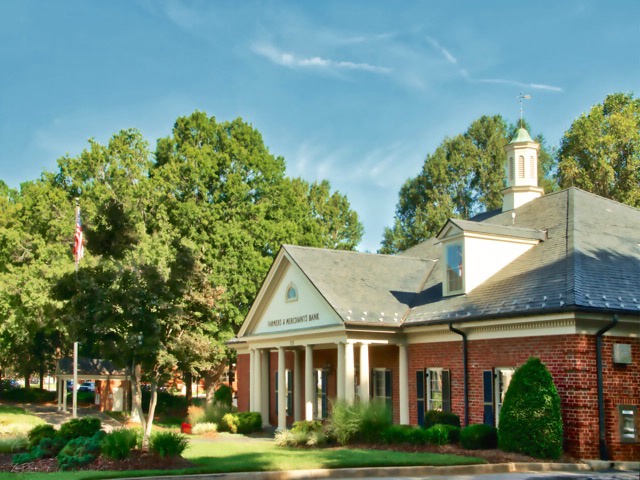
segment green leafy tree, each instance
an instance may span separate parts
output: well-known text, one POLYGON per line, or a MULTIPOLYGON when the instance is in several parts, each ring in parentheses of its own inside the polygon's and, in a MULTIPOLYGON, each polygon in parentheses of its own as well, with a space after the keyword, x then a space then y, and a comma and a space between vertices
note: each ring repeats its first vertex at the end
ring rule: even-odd
POLYGON ((595 194, 609 198, 636 207, 640 207, 640 99, 635 99, 633 94, 616 93, 607 96, 602 104, 595 105, 587 114, 583 114, 575 120, 563 137, 558 152, 558 175, 560 185, 565 188, 573 185, 595 194))
POLYGON ((559 396, 551 375, 544 364, 537 358, 532 357, 527 362, 517 369, 508 387, 500 413, 498 433, 498 445, 501 450, 519 452, 539 458, 546 458, 557 459, 562 455, 562 445, 563 427, 559 396))
MULTIPOLYGON (((393 227, 385 229, 380 253, 398 253, 434 236, 449 218, 460 218, 467 219, 479 213, 500 208, 502 204, 501 190, 505 187, 504 165, 505 161, 504 147, 513 136, 516 126, 509 127, 501 115, 482 117, 471 124, 465 133, 451 138, 446 138, 433 154, 427 156, 421 172, 415 177, 407 180, 400 190, 393 227)), ((543 179, 542 185, 551 191, 555 188, 549 179, 553 172, 553 159, 546 150, 542 136, 536 139, 542 145, 539 156, 539 178, 543 179)))

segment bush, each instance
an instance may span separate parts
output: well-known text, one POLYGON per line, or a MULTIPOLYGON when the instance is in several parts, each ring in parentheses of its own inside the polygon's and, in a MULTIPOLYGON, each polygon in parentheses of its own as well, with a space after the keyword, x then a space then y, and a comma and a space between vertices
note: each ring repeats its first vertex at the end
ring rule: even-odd
POLYGON ((382 431, 380 435, 382 441, 386 444, 394 445, 409 444, 415 444, 413 430, 416 428, 406 425, 391 425, 382 431))
MULTIPOLYGON (((186 416, 187 412, 188 404, 185 396, 181 395, 173 395, 169 392, 159 391, 157 394, 156 414, 161 414, 177 416, 183 418, 186 416)), ((146 390, 142 390, 142 405, 144 413, 148 413, 148 410, 151 392, 146 390)))
POLYGON ((199 423, 202 423, 206 421, 205 415, 205 411, 203 407, 195 406, 188 406, 187 421, 188 423, 195 426, 199 423))
POLYGON ((67 442, 64 438, 56 436, 57 437, 50 438, 46 437, 42 438, 38 445, 35 446, 30 452, 33 458, 37 459, 44 458, 51 458, 56 456, 65 446, 67 442))
POLYGON ((307 446, 312 447, 316 447, 324 445, 327 441, 327 437, 323 431, 312 431, 307 434, 307 446))
POLYGON ((430 427, 437 424, 450 425, 458 427, 462 426, 461 425, 459 416, 453 413, 449 412, 445 412, 437 410, 430 410, 425 413, 425 423, 424 427, 428 429, 430 427))
POLYGON ((129 457, 132 449, 133 449, 139 444, 140 436, 137 431, 124 428, 122 429, 115 430, 110 433, 105 435, 102 441, 102 454, 107 457, 114 460, 121 460, 129 457))
POLYGON ((41 390, 38 388, 16 388, 18 389, 3 390, 3 399, 9 401, 21 403, 44 403, 56 400, 56 392, 53 392, 45 390, 41 390))
POLYGON ((56 436, 56 431, 53 425, 47 424, 41 424, 43 425, 38 425, 30 430, 28 433, 29 445, 32 448, 38 445, 43 438, 52 438, 56 436))
POLYGON ((480 449, 494 449, 497 445, 497 429, 491 425, 479 424, 473 424, 463 428, 460 432, 460 442, 463 448, 475 450, 480 449))
POLYGON ((426 429, 426 434, 427 442, 434 445, 444 445, 450 443, 449 438, 449 428, 457 428, 450 425, 436 424, 426 429))
POLYGON ((29 441, 26 435, 17 435, 13 436, 5 437, 0 435, 0 453, 12 453, 24 451, 28 450, 29 446, 29 441))
POLYGON ((218 427, 219 431, 228 431, 232 433, 247 434, 262 430, 262 418, 260 412, 240 412, 238 413, 229 413, 224 415, 218 427))
POLYGON ((192 434, 197 435, 199 435, 212 432, 217 432, 217 424, 215 423, 203 422, 197 424, 192 427, 192 434))
POLYGON ((452 425, 448 425, 444 424, 446 425, 439 425, 439 426, 444 428, 447 432, 448 436, 448 443, 450 444, 454 444, 459 442, 460 440, 460 436, 461 428, 452 425))
POLYGON ((505 396, 499 419, 499 449, 523 453, 534 457, 556 459, 562 455, 562 444, 563 428, 559 396, 550 373, 542 362, 537 358, 533 357, 515 371, 505 396))
POLYGON ((93 417, 83 417, 81 418, 76 418, 62 424, 57 434, 59 436, 67 440, 69 440, 80 437, 92 437, 101 430, 101 423, 99 418, 93 417))
POLYGON ((176 457, 180 456, 188 446, 188 440, 184 435, 174 432, 169 431, 165 432, 159 432, 152 436, 150 440, 150 449, 158 454, 161 458, 176 457))
POLYGON ((361 404, 360 412, 362 420, 360 428, 357 437, 362 440, 369 442, 376 442, 380 441, 382 431, 392 425, 392 419, 391 412, 384 401, 372 401, 369 403, 361 404))
POLYGON ((97 434, 95 436, 89 437, 77 437, 70 440, 59 453, 57 457, 57 461, 58 465, 61 470, 70 470, 90 463, 100 455, 103 435, 97 434))
POLYGON ((329 436, 337 441, 342 445, 346 445, 357 436, 360 431, 362 420, 359 410, 358 404, 349 404, 343 401, 338 401, 332 404, 331 413, 327 427, 327 432, 329 436))
POLYGON ((291 430, 294 433, 301 432, 307 435, 314 432, 318 432, 322 430, 322 422, 318 420, 308 421, 304 420, 302 421, 298 421, 293 423, 291 430))
POLYGON ((220 428, 220 425, 224 416, 229 413, 232 413, 232 407, 216 402, 212 402, 212 403, 204 407, 204 420, 200 420, 209 423, 216 423, 220 428))
POLYGON ((228 385, 222 384, 218 388, 214 393, 214 397, 213 398, 214 402, 218 403, 222 405, 225 405, 230 408, 232 406, 233 394, 232 389, 228 385))
POLYGON ((278 432, 277 432, 274 438, 275 445, 281 447, 295 447, 305 445, 307 444, 308 438, 307 434, 301 431, 295 432, 291 430, 283 430, 278 432))
POLYGON ((25 453, 21 453, 17 454, 12 457, 12 464, 17 465, 21 465, 21 464, 33 462, 36 459, 31 455, 30 451, 25 453))

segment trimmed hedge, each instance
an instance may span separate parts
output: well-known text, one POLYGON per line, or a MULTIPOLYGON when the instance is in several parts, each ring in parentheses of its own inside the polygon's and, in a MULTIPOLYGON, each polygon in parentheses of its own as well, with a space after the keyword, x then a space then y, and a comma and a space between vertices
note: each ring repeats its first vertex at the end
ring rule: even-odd
POLYGON ((424 424, 424 428, 428 428, 434 425, 438 424, 447 425, 451 425, 457 427, 461 427, 459 416, 453 413, 449 412, 445 412, 437 410, 430 410, 425 413, 424 424))
POLYGON ((544 364, 537 358, 532 357, 524 364, 516 370, 506 393, 499 420, 499 435, 498 444, 500 449, 507 451, 519 452, 539 458, 558 459, 562 453, 563 427, 559 396, 551 375, 544 364))
POLYGON ((463 448, 472 450, 485 449, 495 449, 497 445, 497 429, 491 425, 479 424, 473 424, 463 428, 460 432, 460 442, 463 448))
POLYGON ((76 418, 62 424, 57 433, 58 436, 67 440, 68 441, 75 438, 82 437, 92 437, 101 430, 101 422, 99 418, 95 417, 84 417, 80 418, 76 418))

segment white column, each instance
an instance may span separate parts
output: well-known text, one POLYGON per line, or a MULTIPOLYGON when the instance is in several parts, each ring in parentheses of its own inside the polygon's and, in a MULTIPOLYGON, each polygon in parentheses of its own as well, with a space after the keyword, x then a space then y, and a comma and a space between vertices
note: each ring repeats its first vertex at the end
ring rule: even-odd
POLYGON ((293 399, 294 421, 299 421, 302 419, 301 404, 301 394, 302 390, 301 379, 301 372, 302 368, 299 350, 294 350, 294 368, 293 383, 294 381, 293 390, 293 399))
POLYGON ((262 357, 261 362, 261 371, 260 378, 262 398, 258 401, 260 402, 259 410, 262 416, 263 426, 269 426, 269 393, 270 389, 269 374, 269 359, 270 353, 269 349, 262 349, 261 352, 262 357))
POLYGON ((255 374, 256 378, 253 384, 256 391, 254 400, 253 401, 253 408, 252 412, 260 412, 260 405, 262 405, 262 361, 262 352, 260 349, 256 349, 255 353, 253 355, 253 360, 255 364, 253 367, 253 371, 255 374))
POLYGON ((67 395, 68 397, 66 390, 66 381, 65 383, 65 391, 63 395, 63 405, 62 410, 64 413, 68 413, 67 410, 67 395))
POLYGON ((286 408, 287 404, 286 400, 287 396, 286 387, 285 350, 284 347, 278 347, 278 396, 277 400, 278 404, 278 430, 282 431, 286 429, 286 408))
POLYGON ((313 419, 314 392, 315 382, 313 364, 313 349, 312 345, 306 345, 305 348, 305 420, 312 421, 313 419))
POLYGON ((407 347, 404 345, 399 345, 399 402, 400 424, 403 425, 409 425, 409 392, 408 369, 408 356, 407 347))
POLYGON ((337 400, 345 400, 345 344, 341 342, 337 343, 337 369, 336 373, 337 381, 337 400))
POLYGON ((72 401, 72 417, 77 419, 77 403, 78 381, 78 342, 74 342, 73 359, 73 378, 72 401))
POLYGON ((355 371, 354 348, 354 343, 348 342, 345 347, 345 399, 348 404, 353 404, 355 397, 355 371))
POLYGON ((255 362, 255 350, 250 348, 249 370, 250 368, 249 377, 250 388, 249 395, 249 410, 254 412, 255 408, 255 385, 256 381, 255 362))
POLYGON ((365 403, 369 402, 370 397, 369 386, 369 345, 366 343, 362 343, 360 346, 360 369, 359 373, 360 381, 359 392, 360 396, 360 400, 365 403))

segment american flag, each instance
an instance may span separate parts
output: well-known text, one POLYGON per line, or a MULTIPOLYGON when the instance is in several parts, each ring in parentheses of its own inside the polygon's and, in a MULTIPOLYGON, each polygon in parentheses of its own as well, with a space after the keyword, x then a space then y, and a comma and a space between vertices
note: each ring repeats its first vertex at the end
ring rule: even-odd
POLYGON ((73 252, 75 260, 76 265, 76 269, 84 254, 83 237, 81 222, 80 211, 79 204, 76 208, 76 217, 75 238, 73 252))

